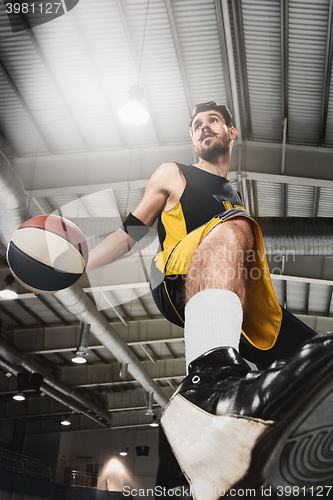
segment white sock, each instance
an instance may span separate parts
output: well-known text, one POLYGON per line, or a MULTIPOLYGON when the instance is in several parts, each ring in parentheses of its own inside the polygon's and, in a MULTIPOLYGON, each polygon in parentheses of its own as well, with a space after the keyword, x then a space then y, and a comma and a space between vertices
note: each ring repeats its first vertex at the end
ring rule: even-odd
POLYGON ((188 302, 185 308, 185 327, 184 331, 185 341, 185 345, 186 367, 192 361, 209 350, 219 347, 232 347, 238 350, 241 332, 243 313, 240 300, 236 294, 228 290, 216 289, 210 289, 197 292, 188 302))

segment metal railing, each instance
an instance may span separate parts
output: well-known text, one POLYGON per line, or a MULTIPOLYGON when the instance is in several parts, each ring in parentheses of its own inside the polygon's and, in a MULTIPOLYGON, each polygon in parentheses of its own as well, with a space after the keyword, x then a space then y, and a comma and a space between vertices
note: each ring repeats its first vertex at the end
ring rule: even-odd
POLYGON ((0 469, 17 473, 27 475, 57 483, 58 484, 76 487, 107 489, 105 487, 100 488, 100 481, 97 473, 90 473, 61 468, 55 466, 51 464, 4 449, 0 448, 0 469))
POLYGON ((89 488, 97 488, 98 483, 99 481, 98 474, 96 473, 90 473, 79 471, 72 470, 72 477, 71 486, 89 488))
POLYGON ((10 471, 35 477, 48 480, 56 483, 58 469, 53 465, 10 451, 0 448, 0 468, 4 470, 10 471))

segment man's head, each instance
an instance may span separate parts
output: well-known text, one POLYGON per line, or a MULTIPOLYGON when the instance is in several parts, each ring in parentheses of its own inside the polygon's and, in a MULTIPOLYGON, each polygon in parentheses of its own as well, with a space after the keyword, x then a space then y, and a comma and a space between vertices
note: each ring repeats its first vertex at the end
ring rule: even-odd
POLYGON ((201 103, 197 104, 193 109, 189 126, 191 135, 192 135, 192 127, 195 117, 200 113, 205 111, 214 110, 219 112, 223 117, 228 128, 230 127, 234 127, 233 120, 231 113, 227 107, 218 103, 214 101, 208 101, 210 102, 201 103))
POLYGON ((196 105, 192 113, 190 125, 190 133, 193 140, 195 150, 200 158, 208 161, 212 161, 221 156, 230 156, 231 151, 234 139, 236 138, 237 132, 233 125, 232 115, 226 106, 210 101, 212 102, 203 103, 196 105))

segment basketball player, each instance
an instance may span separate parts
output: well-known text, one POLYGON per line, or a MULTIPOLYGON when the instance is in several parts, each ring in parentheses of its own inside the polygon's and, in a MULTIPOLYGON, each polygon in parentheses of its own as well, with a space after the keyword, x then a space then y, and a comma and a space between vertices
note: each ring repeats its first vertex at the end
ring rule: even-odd
POLYGON ((265 256, 260 228, 245 210, 239 193, 228 180, 232 147, 237 134, 229 109, 215 102, 198 104, 193 111, 190 124, 190 132, 199 161, 196 165, 164 164, 151 177, 142 201, 128 217, 121 228, 101 242, 90 254, 88 271, 112 262, 125 253, 147 232, 157 218, 160 249, 153 261, 151 276, 152 294, 159 309, 168 320, 184 327, 185 346, 188 375, 172 397, 160 421, 176 457, 191 485, 195 499, 210 500, 244 484, 258 488, 264 483, 276 487, 291 484, 314 485, 323 480, 321 459, 312 460, 306 455, 315 449, 309 445, 307 432, 311 430, 312 440, 318 438, 319 428, 330 425, 328 394, 333 388, 330 374, 333 367, 333 334, 318 335, 278 305, 265 256), (298 464, 297 448, 306 456, 306 474, 298 464), (251 371, 241 354, 264 370, 251 371), (292 436, 298 426, 301 444, 296 446, 292 436), (311 413, 318 412, 318 423, 311 429, 311 413), (295 355, 289 362, 270 362, 295 355), (279 466, 281 453, 284 457, 285 472, 279 466))

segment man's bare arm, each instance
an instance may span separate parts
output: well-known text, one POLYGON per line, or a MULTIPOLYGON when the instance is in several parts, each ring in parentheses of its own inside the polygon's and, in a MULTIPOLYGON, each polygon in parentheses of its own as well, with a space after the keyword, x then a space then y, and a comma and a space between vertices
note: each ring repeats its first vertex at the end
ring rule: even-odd
MULTIPOLYGON (((149 180, 145 194, 142 200, 132 213, 138 219, 147 226, 151 227, 160 213, 164 208, 169 196, 173 194, 173 188, 175 176, 179 170, 175 164, 171 163, 167 163, 158 168, 149 180)), ((93 270, 113 262, 126 253, 133 247, 136 241, 128 235, 121 229, 119 229, 108 236, 89 253, 89 260, 86 272, 93 270)))

